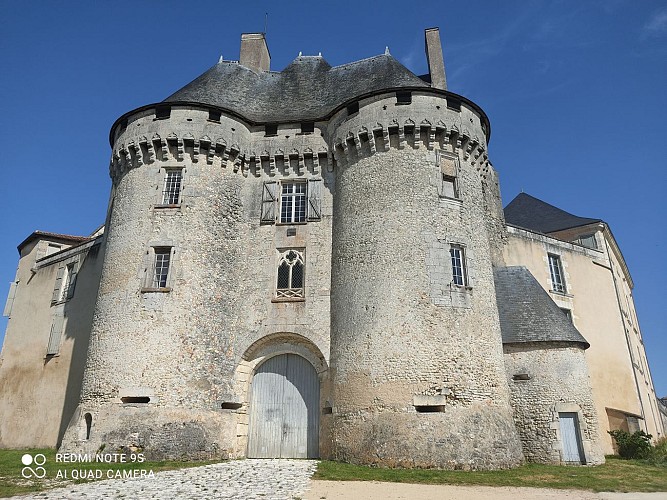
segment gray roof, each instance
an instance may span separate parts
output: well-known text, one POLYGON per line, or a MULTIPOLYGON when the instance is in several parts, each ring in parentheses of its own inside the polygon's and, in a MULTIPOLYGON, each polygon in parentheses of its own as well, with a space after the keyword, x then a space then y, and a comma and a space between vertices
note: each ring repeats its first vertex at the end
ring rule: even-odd
POLYGON ((335 67, 330 66, 321 56, 299 56, 281 72, 256 72, 235 62, 222 61, 167 98, 164 102, 194 102, 219 107, 233 112, 255 122, 313 121, 325 117, 342 104, 366 94, 396 88, 430 88, 429 84, 406 68, 391 55, 385 54, 335 67))
POLYGON ((499 310, 500 323, 503 343, 550 342, 569 342, 582 344, 585 349, 591 346, 541 286, 527 268, 521 266, 496 268, 494 272, 497 305, 499 310))
POLYGON ((600 219, 588 218, 576 216, 525 193, 520 193, 505 207, 504 212, 506 222, 511 225, 543 233, 548 233, 595 223, 602 222, 600 219))

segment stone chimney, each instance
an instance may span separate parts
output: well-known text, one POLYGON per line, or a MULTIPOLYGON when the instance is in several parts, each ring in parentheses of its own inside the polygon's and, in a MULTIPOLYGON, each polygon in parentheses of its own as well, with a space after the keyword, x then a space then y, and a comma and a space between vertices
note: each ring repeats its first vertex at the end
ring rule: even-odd
POLYGON ((256 71, 269 71, 270 67, 270 56, 264 33, 244 33, 241 37, 241 43, 239 63, 244 66, 256 71))
POLYGON ((446 90, 447 86, 442 48, 439 32, 439 28, 429 28, 425 30, 425 46, 426 54, 431 80, 431 87, 446 90))

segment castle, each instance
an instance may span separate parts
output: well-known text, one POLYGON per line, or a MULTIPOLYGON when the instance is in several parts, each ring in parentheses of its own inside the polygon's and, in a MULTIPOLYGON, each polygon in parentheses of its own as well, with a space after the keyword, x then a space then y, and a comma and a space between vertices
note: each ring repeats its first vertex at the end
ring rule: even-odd
POLYGON ((383 466, 486 469, 511 467, 524 462, 600 464, 613 449, 607 429, 645 430, 655 437, 665 435, 633 305, 631 276, 607 223, 599 219, 575 216, 523 193, 502 210, 497 173, 488 159, 489 119, 477 104, 448 90, 438 29, 424 33, 429 74, 417 77, 388 53, 332 68, 322 56, 300 56, 280 72, 272 71, 264 34, 243 34, 239 61, 223 60, 167 99, 127 112, 114 123, 110 131, 112 189, 105 225, 87 238, 36 231, 19 245, 19 267, 4 310, 9 319, 0 368, 0 447, 57 446, 66 451, 141 450, 150 458, 269 457, 327 458, 383 466))

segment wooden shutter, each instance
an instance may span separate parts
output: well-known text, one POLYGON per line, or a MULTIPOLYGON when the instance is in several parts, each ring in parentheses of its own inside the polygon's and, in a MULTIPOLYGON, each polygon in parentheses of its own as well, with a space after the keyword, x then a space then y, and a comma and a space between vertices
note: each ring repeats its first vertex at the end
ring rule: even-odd
POLYGON ((12 309, 16 291, 17 283, 11 281, 8 295, 4 309, 3 316, 8 317, 11 315, 11 311, 12 309))
POLYGON ((307 221, 316 221, 321 219, 321 201, 322 179, 309 179, 307 191, 308 197, 308 208, 307 221))
POLYGON ((60 292, 61 294, 63 276, 65 271, 65 264, 60 262, 58 269, 54 286, 51 303, 53 304, 57 303, 60 299, 60 292))
POLYGON ((54 313, 49 340, 47 348, 47 355, 54 355, 59 353, 60 346, 64 322, 64 310, 55 310, 54 313))
POLYGON ((79 261, 75 261, 70 264, 71 268, 70 273, 68 277, 69 282, 66 299, 71 299, 74 293, 78 272, 79 261))
POLYGON ((271 224, 275 223, 276 215, 277 191, 278 185, 276 181, 270 181, 263 184, 261 214, 261 223, 267 224, 271 224))

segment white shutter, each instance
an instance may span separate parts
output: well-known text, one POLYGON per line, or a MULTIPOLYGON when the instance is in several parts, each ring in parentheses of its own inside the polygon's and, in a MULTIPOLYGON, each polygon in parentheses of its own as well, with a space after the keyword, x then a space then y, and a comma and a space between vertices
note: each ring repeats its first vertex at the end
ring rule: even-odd
POLYGON ((308 199, 308 210, 307 221, 316 221, 321 219, 321 193, 322 179, 309 179, 307 191, 308 199))
POLYGON ((17 286, 17 282, 11 282, 9 290, 8 295, 4 309, 3 316, 8 317, 11 315, 11 311, 12 309, 16 291, 17 286))
POLYGON ((64 310, 58 310, 54 312, 54 313, 49 340, 47 348, 47 355, 54 355, 59 353, 60 346, 64 322, 64 310))
POLYGON ((277 187, 278 186, 276 181, 270 181, 263 184, 261 214, 261 223, 267 223, 271 224, 275 223, 276 215, 277 187))
POLYGON ((57 303, 60 299, 60 292, 61 294, 63 276, 65 271, 65 265, 62 263, 60 263, 58 269, 54 286, 51 303, 53 304, 57 303))

